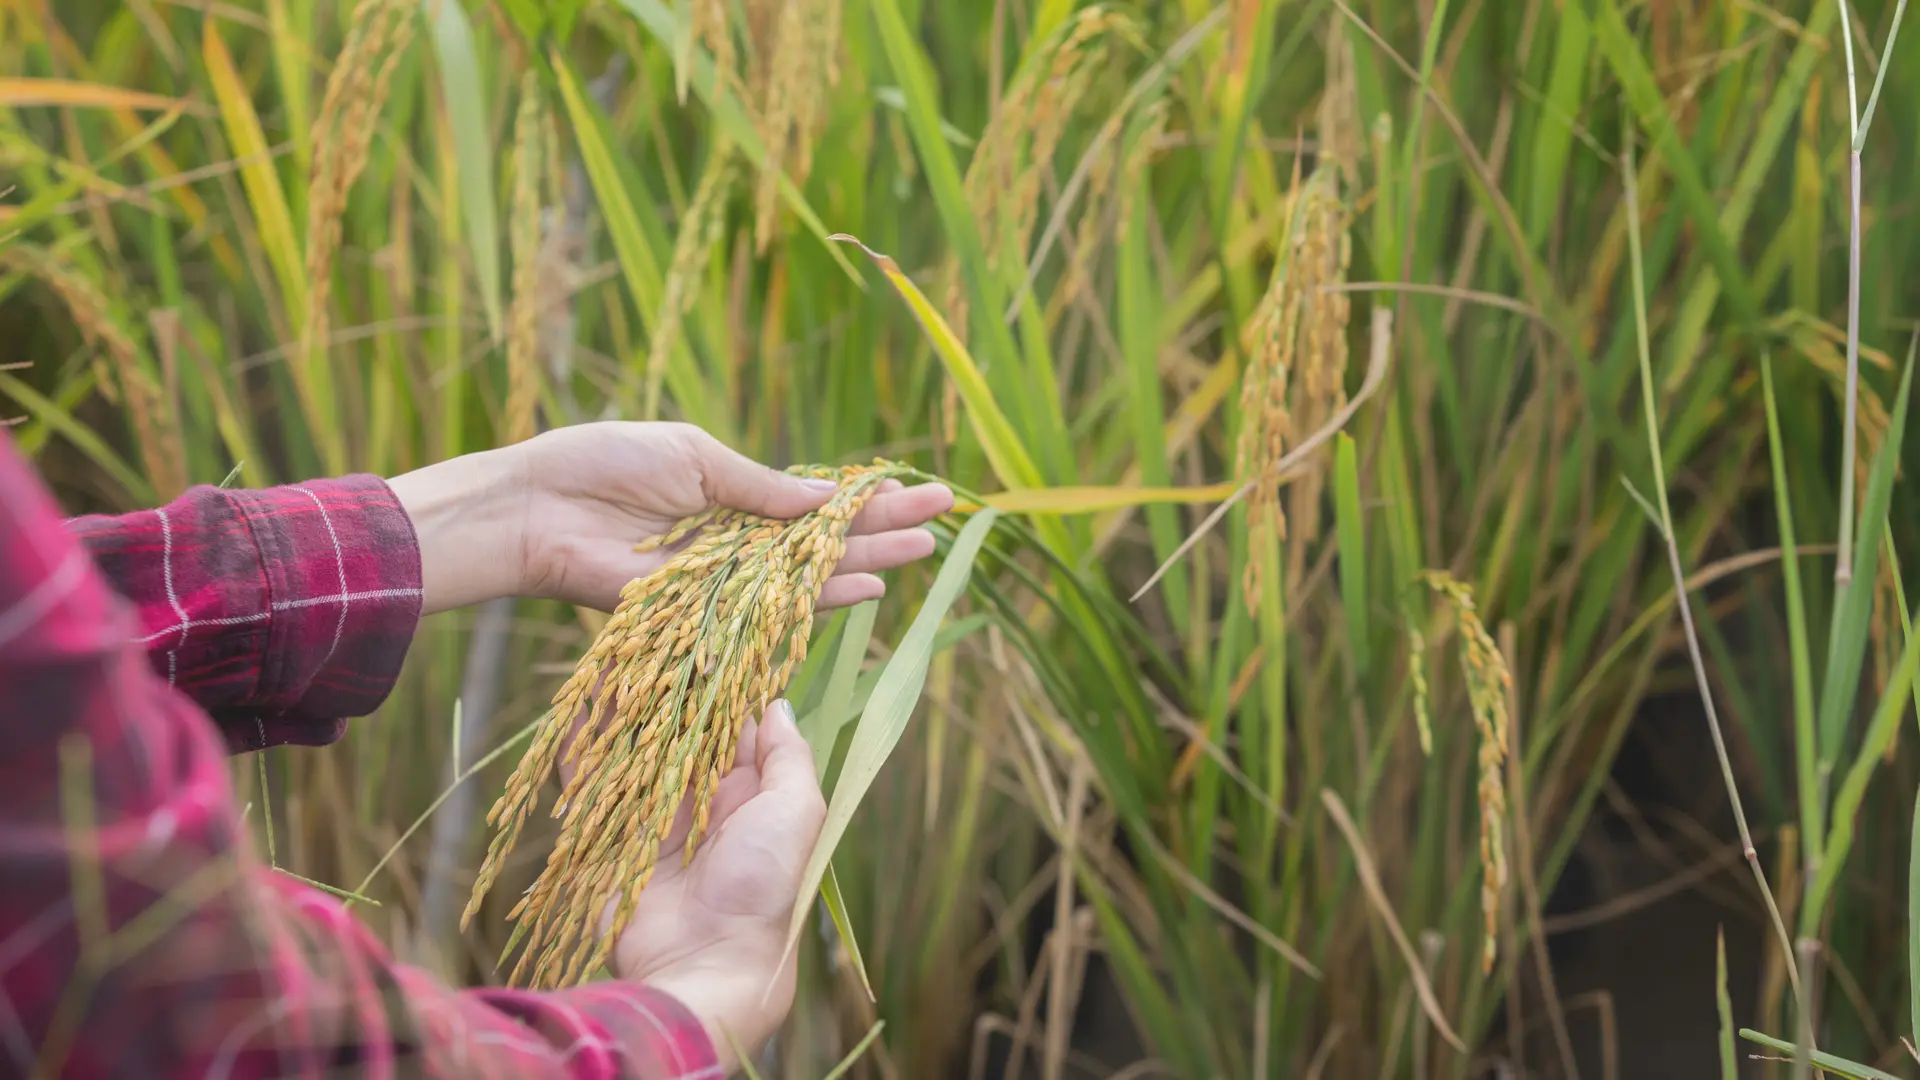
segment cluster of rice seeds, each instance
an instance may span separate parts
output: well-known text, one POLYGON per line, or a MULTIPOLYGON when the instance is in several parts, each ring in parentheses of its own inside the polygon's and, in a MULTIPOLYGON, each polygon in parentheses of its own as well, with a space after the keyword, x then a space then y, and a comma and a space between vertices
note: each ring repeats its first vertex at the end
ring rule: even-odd
POLYGON ((649 346, 644 417, 657 418, 667 361, 679 337, 684 318, 693 305, 701 276, 705 273, 710 256, 721 241, 726 221, 726 206, 735 168, 735 155, 731 144, 723 136, 713 149, 681 224, 665 282, 662 309, 649 346))
POLYGON ((487 821, 497 829, 462 921, 470 922, 504 865, 548 778, 563 764, 573 768, 551 813, 562 819, 560 834, 540 876, 509 914, 523 951, 508 981, 540 987, 570 985, 597 970, 631 916, 683 800, 690 798, 694 820, 683 851, 688 860, 707 829, 710 799, 733 763, 744 722, 761 714, 805 656, 817 596, 843 555, 852 520, 884 481, 903 470, 880 460, 869 466, 797 469, 798 474, 836 479, 841 489, 822 509, 787 522, 727 510, 692 518, 643 548, 681 548, 660 570, 627 584, 619 606, 560 691, 487 821))
MULTIPOLYGON (((1253 486, 1248 497, 1250 540, 1256 546, 1281 543, 1286 537, 1287 517, 1281 505, 1279 465, 1294 427, 1315 428, 1344 404, 1349 350, 1346 336, 1351 307, 1346 293, 1335 288, 1345 282, 1350 255, 1348 219, 1331 166, 1321 166, 1292 194, 1289 224, 1270 287, 1253 314, 1256 348, 1243 375, 1239 404, 1242 423, 1237 449, 1239 474, 1253 486)), ((1294 495, 1294 507, 1308 533, 1316 527, 1320 485, 1318 474, 1310 472, 1294 495)), ((1262 585, 1259 559, 1248 561, 1242 588, 1249 607, 1257 606, 1262 585)))
POLYGON ((188 487, 182 436, 171 401, 143 359, 135 340, 119 320, 108 297, 91 278, 40 246, 18 242, 7 245, 0 262, 45 285, 62 302, 86 344, 99 350, 94 361, 96 386, 109 403, 127 409, 147 477, 151 478, 158 493, 170 499, 188 487))
POLYGON ((679 44, 676 57, 676 91, 678 99, 683 105, 686 101, 694 47, 698 45, 706 48, 712 55, 716 73, 720 80, 738 93, 742 90, 733 38, 728 18, 728 0, 690 0, 691 12, 679 44))
POLYGON ((308 354, 326 338, 331 272, 342 235, 342 223, 350 190, 367 163, 376 120, 387 98, 392 76, 412 39, 416 4, 411 0, 360 0, 350 17, 346 39, 329 78, 312 136, 316 150, 310 170, 305 248, 305 273, 308 283, 307 310, 301 327, 304 349, 308 354))
POLYGON ((756 191, 756 248, 763 253, 772 239, 778 220, 779 180, 783 173, 796 184, 804 184, 811 170, 814 144, 825 122, 830 91, 837 83, 843 0, 789 0, 780 7, 760 99, 759 132, 767 153, 756 191))
MULTIPOLYGON (((974 218, 981 222, 989 266, 997 266, 1005 244, 1022 253, 1027 250, 1036 221, 1040 190, 1067 128, 1096 77, 1111 69, 1111 46, 1116 40, 1139 41, 1138 29, 1126 17, 1096 5, 1081 9, 1060 33, 1049 54, 1037 58, 1014 79, 979 139, 964 179, 964 190, 974 218)), ((957 262, 950 260, 946 275, 948 285, 945 300, 951 326, 964 337, 968 322, 957 262)))
POLYGON ((1461 660, 1471 708, 1480 738, 1478 798, 1481 827, 1480 836, 1484 930, 1482 969, 1490 972, 1496 954, 1499 905, 1508 877, 1502 825, 1507 811, 1504 784, 1504 769, 1509 747, 1509 697, 1513 684, 1508 664, 1480 618, 1470 589, 1444 572, 1432 570, 1422 578, 1451 605, 1461 634, 1461 660))
POLYGON ((1432 731, 1430 713, 1430 690, 1426 675, 1426 644, 1424 636, 1417 626, 1409 626, 1409 655, 1408 668, 1412 691, 1413 707, 1419 744, 1423 755, 1432 756, 1432 731))
POLYGON ((546 141, 543 135, 543 105, 536 73, 529 71, 523 79, 514 132, 513 170, 514 176, 510 233, 513 268, 513 297, 509 318, 507 360, 509 382, 506 413, 506 433, 509 441, 520 442, 535 434, 536 412, 541 386, 538 361, 542 297, 543 213, 541 194, 542 160, 546 141))
POLYGON ((1146 173, 1158 152, 1168 117, 1167 99, 1159 98, 1147 106, 1145 119, 1136 142, 1130 147, 1122 146, 1119 137, 1129 116, 1116 111, 1103 126, 1099 137, 1113 148, 1097 156, 1089 169, 1079 209, 1080 216, 1067 266, 1047 314, 1051 324, 1081 290, 1091 286, 1090 267, 1099 251, 1098 235, 1111 204, 1116 243, 1125 237, 1135 193, 1146 190, 1146 173))

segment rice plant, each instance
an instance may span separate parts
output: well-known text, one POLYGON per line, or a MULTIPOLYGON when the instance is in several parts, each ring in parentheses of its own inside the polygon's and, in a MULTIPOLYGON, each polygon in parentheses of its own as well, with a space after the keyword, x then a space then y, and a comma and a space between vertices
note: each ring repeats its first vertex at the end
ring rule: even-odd
MULTIPOLYGON (((888 462, 951 480, 964 505, 936 526, 946 565, 902 573, 880 605, 776 628, 785 642, 699 674, 753 700, 780 684, 798 708, 834 807, 797 938, 806 974, 778 1074, 823 1075, 862 1045, 852 1075, 1480 1076, 1575 1076, 1636 1047, 1595 1048, 1553 979, 1550 911, 1636 719, 1663 700, 1710 701, 1726 757, 1699 762, 1699 787, 1740 797, 1747 830, 1714 837, 1757 871, 1719 883, 1739 914, 1724 947, 1761 976, 1725 984, 1724 1041, 1702 1020, 1701 1062, 1762 1053, 1766 1069, 1915 1075, 1908 943, 1915 646, 1903 575, 1919 523, 1906 485, 1912 229, 1905 228, 1919 34, 1897 32, 1900 0, 1420 3, 1374 0, 859 2, 263 0, 259 3, 0 3, 0 328, 0 418, 74 511, 145 506, 196 483, 266 484, 355 469, 389 474, 587 418, 685 419, 770 464, 888 462)), ((338 746, 235 763, 287 869, 381 901, 356 910, 405 953, 464 981, 506 979, 511 941, 538 982, 580 976, 594 957, 545 932, 639 880, 659 804, 632 807, 619 851, 578 850, 588 768, 554 820, 548 771, 561 705, 623 710, 593 686, 658 598, 642 583, 622 613, 521 601, 498 619, 454 612, 424 625, 394 698, 338 746), (573 894, 542 870, 579 854, 624 869, 573 894), (496 693, 463 691, 475 640, 498 646, 496 693), (487 852, 485 808, 506 791, 510 844, 487 852)), ((672 744, 689 756, 673 783, 706 784, 736 710, 672 744)), ((607 735, 641 761, 641 724, 607 735)), ((645 664, 685 663, 688 653, 634 648, 645 664)))

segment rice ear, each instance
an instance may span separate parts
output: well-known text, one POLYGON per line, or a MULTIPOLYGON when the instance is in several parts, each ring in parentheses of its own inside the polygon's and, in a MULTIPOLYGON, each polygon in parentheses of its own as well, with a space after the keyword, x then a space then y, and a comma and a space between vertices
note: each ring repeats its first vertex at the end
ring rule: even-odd
POLYGON ((523 951, 509 979, 539 987, 568 985, 593 974, 632 915, 636 898, 655 872, 681 805, 691 797, 694 827, 681 843, 688 859, 701 839, 718 781, 731 766, 742 728, 783 686, 804 656, 819 593, 844 554, 851 522, 884 481, 905 471, 880 460, 869 466, 794 470, 840 482, 839 492, 821 509, 787 522, 719 508, 686 520, 638 548, 683 544, 658 570, 627 585, 621 603, 561 688, 488 820, 498 827, 467 909, 469 919, 492 889, 551 776, 561 773, 561 792, 551 814, 560 820, 559 835, 539 877, 510 914, 523 951))

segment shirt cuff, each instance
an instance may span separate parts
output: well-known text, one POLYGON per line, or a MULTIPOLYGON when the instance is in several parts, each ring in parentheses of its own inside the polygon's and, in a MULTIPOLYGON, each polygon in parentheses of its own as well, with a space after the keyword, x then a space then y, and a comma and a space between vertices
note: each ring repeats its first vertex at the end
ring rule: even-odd
POLYGON ((716 1049, 700 1020, 681 1002, 669 994, 638 983, 611 981, 543 993, 503 990, 475 991, 491 1006, 517 1018, 561 1045, 586 1044, 615 1057, 619 1063, 613 1074, 643 1080, 724 1080, 716 1049))
POLYGON ((368 715, 383 702, 397 679, 422 610, 420 554, 411 521, 384 480, 365 474, 262 490, 227 493, 253 536, 267 584, 269 629, 256 692, 250 702, 254 731, 229 731, 256 748, 278 744, 323 745, 340 737, 347 718, 368 715))

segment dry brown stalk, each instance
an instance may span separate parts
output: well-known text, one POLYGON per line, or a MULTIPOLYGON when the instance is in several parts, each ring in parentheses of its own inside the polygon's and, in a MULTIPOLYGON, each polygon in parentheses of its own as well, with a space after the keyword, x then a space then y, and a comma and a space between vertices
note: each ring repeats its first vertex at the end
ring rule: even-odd
POLYGON ((597 970, 630 918, 683 801, 690 801, 694 821, 683 854, 689 860, 708 826, 708 808, 718 784, 733 764, 744 723, 760 715, 804 658, 818 594, 843 556, 852 520, 885 480, 902 474, 899 466, 880 460, 869 466, 796 468, 797 474, 836 479, 841 489, 822 509, 788 522, 732 511, 709 512, 682 522, 641 549, 680 549, 660 570, 629 583, 616 610, 558 693, 487 821, 497 830, 461 923, 467 926, 495 881, 555 768, 571 766, 552 813, 563 823, 540 877, 509 914, 523 949, 508 981, 542 987, 573 984, 597 970))
POLYGON ((1509 877, 1502 829, 1507 809, 1503 772, 1509 748, 1511 673, 1505 658, 1479 616, 1470 588, 1443 571, 1428 571, 1421 579, 1450 604, 1460 631, 1460 655, 1471 708, 1480 737, 1478 793, 1481 829, 1482 904, 1485 927, 1482 955, 1482 971, 1490 971, 1496 954, 1500 899, 1509 877))

